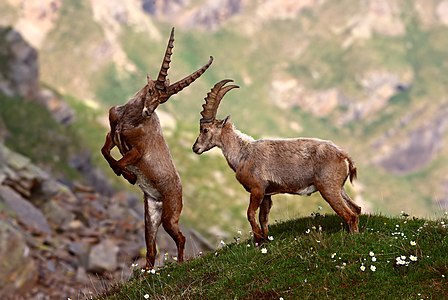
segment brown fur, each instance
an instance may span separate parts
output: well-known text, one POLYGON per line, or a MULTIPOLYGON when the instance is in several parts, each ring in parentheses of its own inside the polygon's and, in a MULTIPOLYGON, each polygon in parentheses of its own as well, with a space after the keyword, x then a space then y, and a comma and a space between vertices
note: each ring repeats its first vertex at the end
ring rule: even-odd
POLYGON ((318 190, 323 198, 328 202, 335 212, 347 222, 350 232, 358 232, 358 217, 362 209, 352 201, 345 191, 343 186, 348 177, 353 181, 356 177, 356 168, 353 161, 346 153, 333 143, 329 141, 311 138, 279 139, 269 139, 255 140, 237 131, 227 116, 226 120, 216 120, 200 123, 200 133, 193 147, 195 153, 200 154, 216 146, 221 149, 230 167, 235 171, 237 179, 250 194, 250 202, 247 212, 247 216, 253 230, 255 242, 260 242, 268 238, 268 215, 272 204, 271 195, 281 193, 308 195, 318 190), (260 208, 259 217, 260 227, 255 220, 255 212, 260 208))
POLYGON ((118 177, 121 175, 132 184, 137 183, 144 193, 145 209, 145 239, 147 251, 146 256, 146 269, 153 268, 155 263, 156 251, 156 236, 160 223, 173 239, 178 247, 178 263, 183 261, 185 238, 181 232, 178 224, 182 208, 182 187, 179 175, 175 167, 167 145, 164 139, 158 117, 154 111, 160 103, 166 102, 170 96, 180 91, 202 75, 212 63, 212 58, 200 69, 174 84, 170 85, 166 77, 169 66, 171 52, 174 40, 174 28, 170 37, 160 73, 156 81, 147 78, 147 84, 141 89, 124 105, 112 107, 109 111, 110 132, 106 136, 105 144, 100 151, 118 177), (117 161, 113 158, 110 153, 116 145, 123 157, 117 161))

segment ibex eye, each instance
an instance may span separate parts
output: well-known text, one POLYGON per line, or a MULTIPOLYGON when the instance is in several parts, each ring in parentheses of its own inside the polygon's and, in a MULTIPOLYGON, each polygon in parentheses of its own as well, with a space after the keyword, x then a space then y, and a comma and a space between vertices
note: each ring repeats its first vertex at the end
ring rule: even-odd
POLYGON ((206 128, 204 128, 203 131, 203 133, 208 133, 209 130, 206 128))

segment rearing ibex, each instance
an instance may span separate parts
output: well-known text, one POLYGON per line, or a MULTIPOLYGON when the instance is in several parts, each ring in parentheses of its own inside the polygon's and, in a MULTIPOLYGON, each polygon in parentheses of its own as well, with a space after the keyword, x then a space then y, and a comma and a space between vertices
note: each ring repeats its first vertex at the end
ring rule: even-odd
POLYGON ((221 100, 228 91, 239 86, 233 85, 224 86, 233 80, 226 79, 216 84, 206 96, 201 115, 199 135, 192 149, 195 153, 200 154, 216 146, 221 149, 229 165, 236 173, 236 178, 250 194, 250 202, 247 212, 247 217, 251 225, 256 244, 268 238, 268 215, 272 205, 271 195, 282 193, 308 195, 318 191, 340 217, 347 222, 350 232, 358 232, 358 217, 362 209, 352 201, 345 191, 343 185, 349 176, 351 181, 356 177, 356 169, 350 157, 336 145, 329 141, 311 138, 279 139, 269 139, 255 140, 237 131, 229 120, 229 116, 222 120, 216 120, 217 110, 221 100), (255 215, 258 208, 260 208, 259 217, 261 227, 256 223, 255 215))
POLYGON ((137 183, 144 193, 145 217, 146 269, 154 267, 156 252, 156 236, 158 228, 162 222, 163 227, 176 243, 178 251, 178 261, 182 263, 185 242, 185 238, 181 232, 178 224, 182 207, 182 186, 167 145, 163 137, 161 127, 157 115, 154 111, 160 103, 166 102, 170 97, 185 88, 202 75, 206 71, 213 61, 211 56, 208 63, 194 73, 171 85, 167 77, 174 40, 174 29, 173 27, 160 71, 156 81, 147 78, 147 84, 142 88, 124 105, 112 107, 109 112, 110 130, 106 137, 105 143, 101 150, 103 155, 115 173, 124 177, 132 184, 137 183), (123 157, 117 161, 113 158, 110 153, 116 145, 123 157))

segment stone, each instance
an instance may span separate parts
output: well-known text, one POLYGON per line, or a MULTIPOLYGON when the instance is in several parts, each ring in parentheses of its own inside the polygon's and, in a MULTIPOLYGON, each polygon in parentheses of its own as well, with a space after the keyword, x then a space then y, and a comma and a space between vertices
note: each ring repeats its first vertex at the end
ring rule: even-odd
POLYGON ((31 203, 26 200, 12 189, 9 187, 1 185, 0 188, 0 203, 4 203, 7 209, 15 215, 18 221, 30 230, 35 233, 51 235, 51 231, 50 227, 45 217, 39 209, 38 209, 31 203))
POLYGON ((444 25, 448 26, 448 1, 446 0, 444 1, 442 1, 437 5, 436 10, 436 14, 439 21, 444 25))
POLYGON ((75 219, 75 215, 65 207, 58 202, 54 199, 52 199, 43 204, 42 211, 46 217, 49 223, 55 228, 60 230, 64 230, 68 229, 70 224, 75 219))
POLYGON ((117 268, 118 264, 117 260, 117 256, 119 249, 116 243, 112 240, 108 239, 100 242, 98 245, 93 246, 89 254, 89 259, 88 264, 87 271, 95 273, 103 273, 107 271, 111 272, 117 268))
POLYGON ((36 283, 38 274, 35 262, 33 260, 30 255, 30 250, 26 244, 24 234, 14 227, 5 219, 0 219, 0 294, 0 298, 4 299, 7 297, 24 293, 36 283))

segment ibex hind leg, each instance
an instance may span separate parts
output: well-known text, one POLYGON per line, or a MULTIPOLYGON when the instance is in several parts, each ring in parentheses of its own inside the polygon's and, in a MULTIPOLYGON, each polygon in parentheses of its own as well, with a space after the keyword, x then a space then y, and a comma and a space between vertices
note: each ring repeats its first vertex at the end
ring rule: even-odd
POLYGON ((260 222, 263 239, 266 240, 268 239, 268 217, 270 210, 272 206, 272 201, 271 196, 264 196, 260 206, 259 217, 259 222, 260 222))
POLYGON ((361 207, 359 206, 349 197, 344 188, 341 189, 341 194, 343 198, 346 202, 347 204, 353 212, 359 216, 361 213, 361 207))
POLYGON ((145 194, 144 198, 145 204, 145 229, 146 255, 146 262, 145 269, 152 269, 155 265, 155 260, 157 252, 156 245, 156 238, 158 229, 161 223, 162 211, 162 203, 150 197, 145 194))
POLYGON ((178 255, 177 259, 180 264, 184 259, 185 237, 180 230, 179 225, 179 221, 182 208, 182 195, 170 199, 171 201, 164 200, 164 204, 162 212, 162 223, 163 227, 167 233, 171 236, 175 243, 178 251, 178 255), (172 201, 175 201, 174 206, 172 201), (167 204, 170 202, 172 204, 167 204))
POLYGON ((341 193, 340 188, 334 188, 327 186, 317 186, 318 189, 322 196, 330 205, 335 212, 348 224, 349 230, 352 234, 358 232, 358 223, 359 221, 358 214, 352 211, 346 203, 346 200, 342 197, 341 193))

